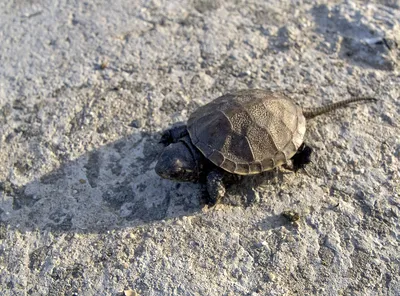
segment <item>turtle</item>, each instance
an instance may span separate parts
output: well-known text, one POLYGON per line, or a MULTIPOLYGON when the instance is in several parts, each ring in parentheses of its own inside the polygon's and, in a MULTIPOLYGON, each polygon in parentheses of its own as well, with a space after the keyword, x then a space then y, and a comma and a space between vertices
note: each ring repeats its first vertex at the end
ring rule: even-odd
POLYGON ((373 98, 367 97, 352 98, 316 108, 302 108, 296 104, 288 97, 282 93, 259 89, 246 89, 222 95, 209 103, 198 108, 191 114, 186 124, 182 123, 174 126, 163 132, 160 141, 164 146, 155 167, 156 173, 163 178, 179 181, 206 183, 210 204, 216 204, 222 199, 226 191, 225 186, 236 176, 255 175, 281 167, 294 171, 301 169, 311 162, 312 148, 304 143, 304 138, 306 130, 306 119, 310 119, 316 116, 346 106, 352 102, 377 100, 373 98))

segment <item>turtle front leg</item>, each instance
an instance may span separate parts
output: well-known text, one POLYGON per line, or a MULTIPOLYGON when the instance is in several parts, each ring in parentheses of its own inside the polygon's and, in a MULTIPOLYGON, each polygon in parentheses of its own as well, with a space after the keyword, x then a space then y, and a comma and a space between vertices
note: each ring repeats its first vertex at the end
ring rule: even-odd
POLYGON ((171 127, 171 128, 164 131, 161 137, 160 143, 165 144, 163 145, 167 146, 172 143, 176 143, 179 139, 187 135, 188 134, 186 125, 182 124, 171 127))
POLYGON ((223 180, 224 178, 224 174, 221 170, 215 169, 214 168, 207 176, 207 192, 208 190, 210 204, 213 205, 217 204, 224 197, 226 190, 225 185, 223 180))

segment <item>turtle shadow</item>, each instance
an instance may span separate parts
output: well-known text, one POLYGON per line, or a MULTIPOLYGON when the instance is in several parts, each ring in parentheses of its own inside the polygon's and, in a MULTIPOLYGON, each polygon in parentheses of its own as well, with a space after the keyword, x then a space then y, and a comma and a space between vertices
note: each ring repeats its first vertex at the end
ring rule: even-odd
POLYGON ((201 210, 203 205, 199 185, 188 183, 178 183, 161 179, 154 171, 154 167, 159 154, 164 146, 158 143, 159 135, 147 133, 136 133, 88 152, 74 160, 63 163, 60 167, 45 175, 26 184, 18 186, 9 181, 2 182, 0 192, 2 196, 0 206, 0 237, 4 236, 4 232, 7 227, 24 232, 35 230, 57 232, 88 232, 95 233, 128 227, 134 227, 162 220, 193 214, 201 210))
POLYGON ((231 183, 227 183, 227 191, 225 196, 222 201, 225 205, 246 207, 250 207, 259 203, 262 197, 262 195, 267 194, 266 192, 276 192, 284 182, 284 173, 279 170, 274 170, 270 171, 266 171, 259 174, 246 176, 235 176, 231 183), (257 189, 261 189, 261 187, 265 189, 263 194, 257 189))

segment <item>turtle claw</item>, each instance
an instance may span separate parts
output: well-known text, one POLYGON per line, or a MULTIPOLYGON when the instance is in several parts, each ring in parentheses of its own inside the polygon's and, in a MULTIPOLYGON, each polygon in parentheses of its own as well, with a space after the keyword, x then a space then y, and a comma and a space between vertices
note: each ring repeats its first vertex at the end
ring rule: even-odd
POLYGON ((179 125, 175 126, 170 128, 171 129, 166 130, 162 133, 161 138, 159 142, 165 146, 167 146, 172 143, 176 143, 179 139, 187 135, 188 134, 187 130, 186 125, 179 125))
POLYGON ((164 145, 165 146, 167 146, 173 142, 173 140, 171 136, 170 130, 165 130, 167 131, 164 131, 159 142, 160 143, 164 145))

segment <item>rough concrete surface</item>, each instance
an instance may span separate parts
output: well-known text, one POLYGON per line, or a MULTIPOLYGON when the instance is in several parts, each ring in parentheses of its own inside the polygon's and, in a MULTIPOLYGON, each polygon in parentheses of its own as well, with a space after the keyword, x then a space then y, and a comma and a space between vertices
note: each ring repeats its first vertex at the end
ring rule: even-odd
POLYGON ((289 1, 133 0, 129 1, 13 0, 0 3, 0 295, 125 295, 171 295, 400 295, 400 172, 400 3, 396 0, 354 1, 289 1), (204 188, 199 184, 178 183, 160 179, 153 170, 162 147, 158 144, 160 132, 174 123, 185 120, 195 108, 229 91, 245 88, 261 88, 283 91, 301 106, 317 106, 353 96, 375 96, 380 102, 355 105, 309 120, 305 142, 314 148, 313 163, 296 174, 280 172, 230 188, 222 205, 210 209, 204 202, 204 188), (301 218, 293 224, 280 215, 287 210, 298 212, 301 218))

